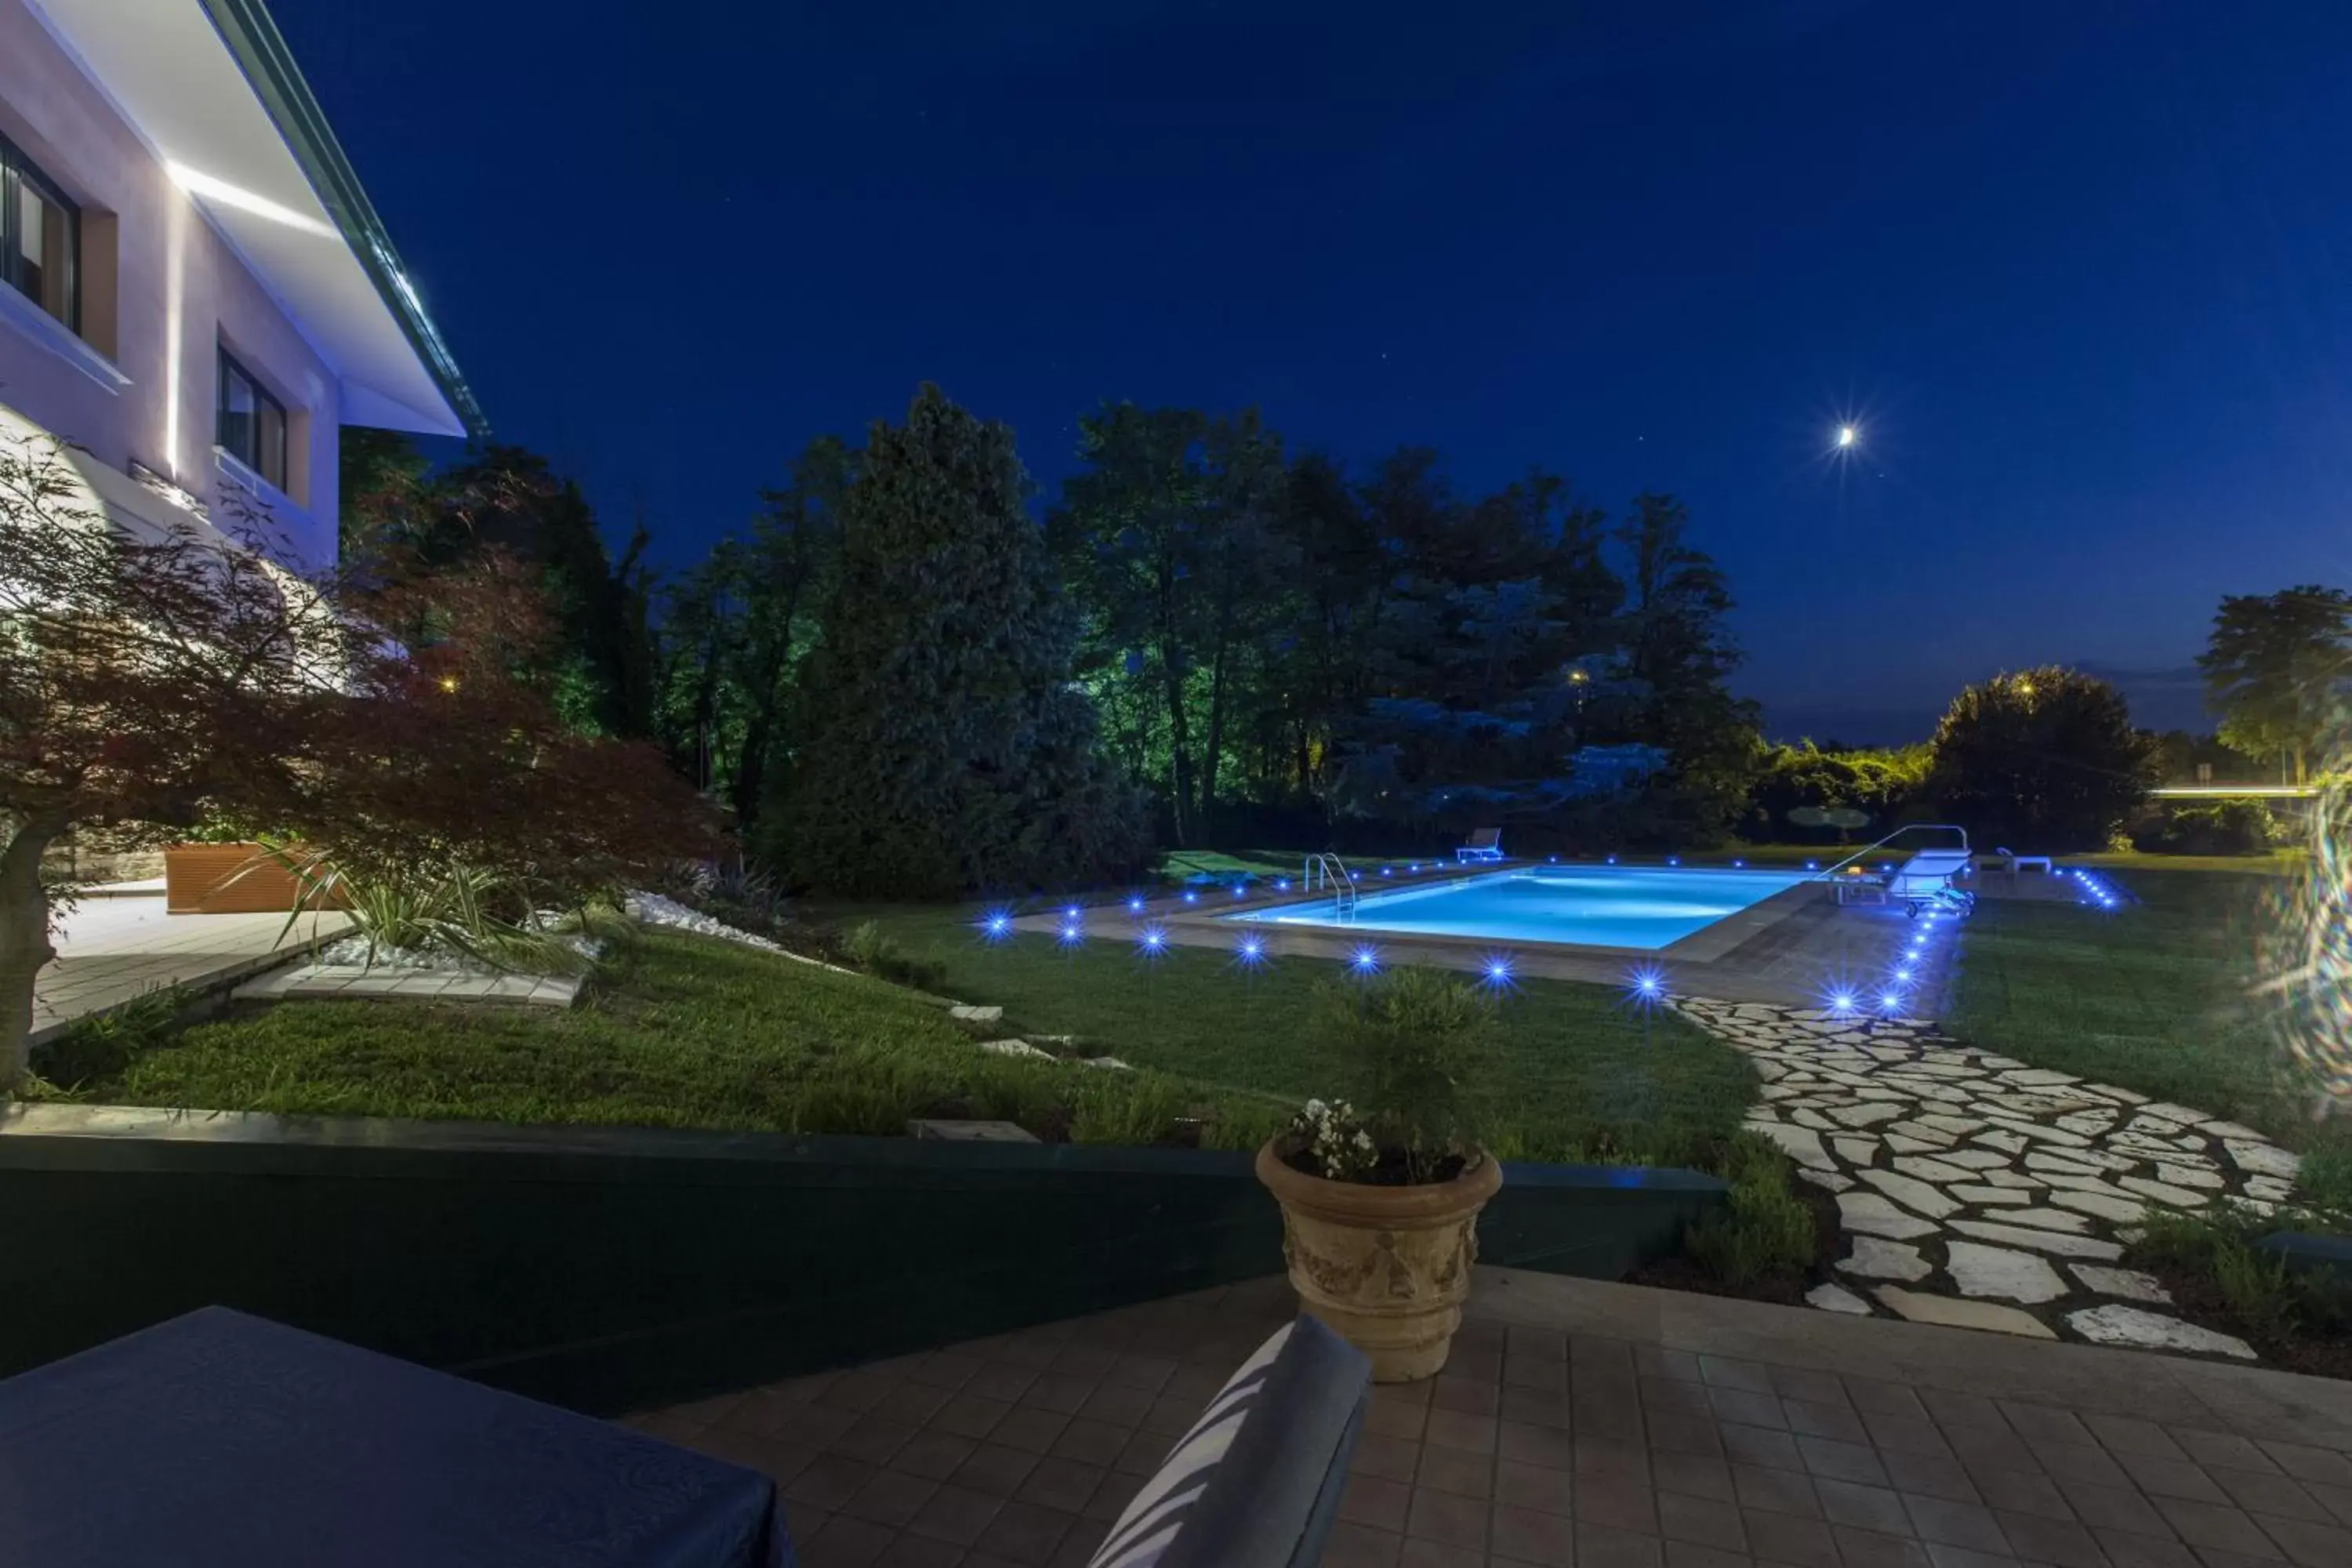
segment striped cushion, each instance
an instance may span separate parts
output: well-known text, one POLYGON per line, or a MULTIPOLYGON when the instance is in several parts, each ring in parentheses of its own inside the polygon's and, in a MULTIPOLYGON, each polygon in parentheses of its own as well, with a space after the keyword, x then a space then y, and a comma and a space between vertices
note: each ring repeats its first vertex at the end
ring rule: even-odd
POLYGON ((1228 1380, 1118 1519, 1090 1561, 1092 1568, 1313 1568, 1328 1533, 1370 1392, 1369 1363, 1320 1323, 1303 1315, 1268 1338, 1228 1380))

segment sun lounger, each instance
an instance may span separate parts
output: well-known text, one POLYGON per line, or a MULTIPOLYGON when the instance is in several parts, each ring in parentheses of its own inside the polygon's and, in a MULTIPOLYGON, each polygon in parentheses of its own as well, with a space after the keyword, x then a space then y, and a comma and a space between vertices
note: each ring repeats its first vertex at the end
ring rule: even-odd
POLYGON ((1504 858, 1500 846, 1501 830, 1498 826, 1474 829, 1466 843, 1456 849, 1457 863, 1500 860, 1504 858))

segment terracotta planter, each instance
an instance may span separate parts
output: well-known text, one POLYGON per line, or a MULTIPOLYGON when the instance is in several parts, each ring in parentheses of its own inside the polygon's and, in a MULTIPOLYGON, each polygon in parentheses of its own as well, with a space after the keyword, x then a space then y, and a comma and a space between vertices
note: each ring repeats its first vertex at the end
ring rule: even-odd
POLYGON ((1307 1310, 1370 1357, 1375 1382, 1406 1383, 1433 1375, 1444 1367, 1471 1286, 1477 1214, 1502 1184, 1499 1164, 1486 1154, 1451 1182, 1414 1186, 1381 1186, 1330 1181, 1300 1173, 1281 1161, 1270 1141, 1256 1154, 1255 1173, 1282 1206, 1287 1273, 1307 1310))
POLYGON ((208 913, 291 912, 299 906, 304 891, 299 881, 279 863, 261 858, 262 846, 250 843, 169 845, 163 852, 167 913, 208 913))

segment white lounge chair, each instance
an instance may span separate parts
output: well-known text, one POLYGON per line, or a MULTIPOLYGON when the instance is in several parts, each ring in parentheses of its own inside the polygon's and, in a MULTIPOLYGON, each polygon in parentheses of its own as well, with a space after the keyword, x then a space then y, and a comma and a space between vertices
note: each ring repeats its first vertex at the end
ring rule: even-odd
POLYGON ((1473 830, 1466 843, 1456 849, 1457 863, 1501 860, 1504 857, 1500 846, 1501 828, 1497 827, 1484 827, 1473 830))
POLYGON ((2000 868, 2013 878, 2024 869, 2037 868, 2045 874, 2055 874, 2053 857, 2021 855, 2004 847, 1999 847, 1994 856, 1988 858, 1988 865, 1998 862, 2000 868))

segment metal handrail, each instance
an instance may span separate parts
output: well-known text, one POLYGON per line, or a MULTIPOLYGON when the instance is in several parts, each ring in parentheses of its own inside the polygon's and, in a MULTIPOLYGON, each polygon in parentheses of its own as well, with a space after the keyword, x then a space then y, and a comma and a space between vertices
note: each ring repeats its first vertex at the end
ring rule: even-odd
POLYGON ((1854 861, 1878 850, 1906 833, 1919 830, 1946 831, 1958 834, 1959 847, 1964 853, 1972 853, 1966 830, 1956 825, 1936 824, 1909 824, 1896 829, 1872 844, 1857 850, 1816 875, 1816 880, 1833 880, 1837 873, 1854 861))
POLYGON ((1336 852, 1319 852, 1307 857, 1302 879, 1307 891, 1313 892, 1319 884, 1329 888, 1334 895, 1334 920, 1346 921, 1355 914, 1359 891, 1355 879, 1336 852))

